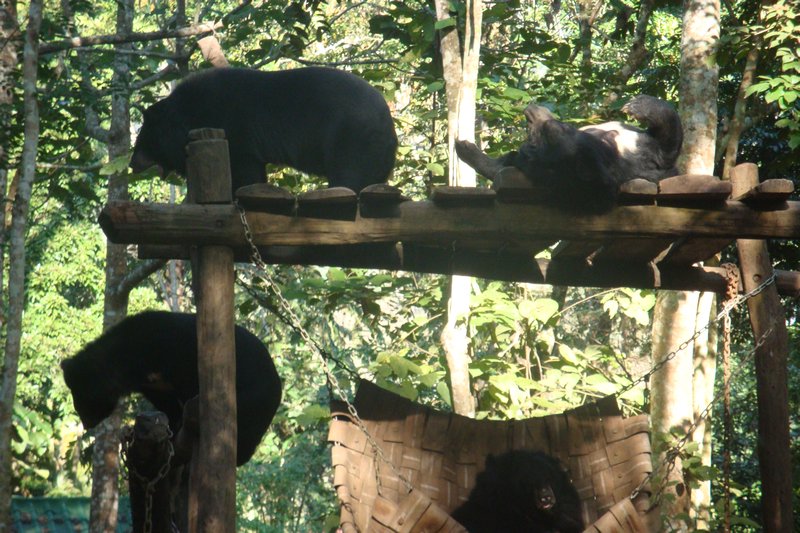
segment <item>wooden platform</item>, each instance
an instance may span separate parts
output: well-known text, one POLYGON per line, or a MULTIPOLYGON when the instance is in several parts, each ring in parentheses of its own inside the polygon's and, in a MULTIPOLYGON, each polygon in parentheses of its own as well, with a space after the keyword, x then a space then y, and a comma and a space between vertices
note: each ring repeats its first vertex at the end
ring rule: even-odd
MULTIPOLYGON (((410 201, 396 188, 385 185, 370 186, 359 195, 342 188, 314 191, 296 197, 272 185, 253 185, 236 191, 240 202, 245 207, 255 242, 268 262, 329 265, 468 275, 515 281, 581 286, 658 288, 721 291, 726 287, 723 269, 692 265, 715 255, 737 238, 776 239, 800 239, 800 202, 787 200, 794 190, 789 180, 768 180, 732 201, 730 184, 711 176, 676 176, 657 185, 637 179, 622 186, 618 207, 605 215, 583 216, 547 207, 546 191, 534 190, 509 171, 507 179, 499 179, 494 189, 443 187, 435 189, 430 201, 410 201), (535 255, 552 247, 550 254, 535 255)), ((99 217, 100 224, 112 242, 138 244, 141 258, 188 258, 188 245, 217 244, 234 247, 238 260, 248 261, 249 253, 238 211, 233 205, 175 205, 124 202, 108 204, 99 217)), ((784 295, 800 295, 800 273, 778 272, 778 289, 784 295)))

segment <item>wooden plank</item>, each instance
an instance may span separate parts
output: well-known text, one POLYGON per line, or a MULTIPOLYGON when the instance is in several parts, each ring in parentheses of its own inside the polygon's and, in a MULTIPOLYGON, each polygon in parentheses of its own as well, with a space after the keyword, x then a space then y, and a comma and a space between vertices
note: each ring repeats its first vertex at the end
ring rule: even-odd
POLYGON ((400 216, 397 207, 402 202, 409 201, 408 197, 404 196, 399 188, 385 184, 374 184, 366 187, 359 193, 359 213, 361 217, 370 218, 386 218, 400 216))
MULTIPOLYGON (((236 461, 237 439, 235 381, 234 305, 234 289, 233 250, 227 246, 199 246, 193 270, 197 273, 197 313, 199 408, 200 430, 196 456, 192 457, 190 477, 189 512, 189 531, 196 532, 235 531, 236 518, 236 461)), ((187 144, 187 173, 197 202, 206 204, 227 203, 231 207, 231 178, 228 159, 227 141, 218 137, 205 137, 187 144)))
POLYGON ((658 192, 658 185, 650 181, 640 178, 636 178, 622 184, 619 189, 619 195, 617 201, 619 205, 649 205, 654 203, 658 192))
POLYGON ((431 198, 435 205, 442 207, 487 207, 493 205, 496 195, 495 191, 487 188, 454 186, 440 186, 433 190, 431 198))
POLYGON ((540 187, 534 187, 530 180, 518 169, 514 167, 504 167, 497 174, 492 184, 492 188, 496 191, 498 200, 507 203, 541 203, 545 202, 548 196, 548 191, 540 187))
POLYGON ((708 204, 723 201, 729 197, 731 192, 731 182, 723 181, 714 176, 704 175, 680 175, 661 180, 658 185, 659 191, 657 198, 657 202, 698 201, 708 204))
POLYGON ((239 188, 236 192, 236 196, 239 203, 247 210, 260 211, 288 215, 293 213, 296 202, 295 196, 287 190, 271 184, 265 183, 261 184, 253 184, 239 188))
POLYGON ((590 264, 593 260, 595 255, 599 252, 605 242, 601 240, 580 240, 578 241, 560 241, 551 254, 552 261, 583 261, 590 264))
MULTIPOLYGON (((800 202, 788 201, 785 209, 773 211, 755 211, 740 202, 729 201, 712 210, 700 210, 683 207, 621 206, 604 215, 580 216, 541 206, 495 203, 494 208, 441 208, 425 201, 400 203, 398 217, 377 219, 357 217, 355 221, 324 220, 283 216, 266 213, 248 213, 248 219, 257 245, 353 244, 367 242, 389 242, 406 241, 439 244, 474 240, 523 243, 529 240, 582 240, 619 238, 626 236, 640 238, 677 238, 687 236, 718 238, 800 238, 800 202)), ((238 246, 245 244, 239 214, 232 205, 179 205, 127 202, 113 202, 102 210, 98 221, 111 241, 116 243, 183 244, 220 244, 238 246)))
POLYGON ((399 188, 385 184, 373 184, 363 188, 359 194, 359 201, 363 204, 394 204, 409 200, 404 196, 399 188))
POLYGON ((349 188, 341 187, 330 187, 332 188, 313 190, 297 196, 297 216, 305 217, 335 220, 355 220, 358 203, 358 195, 349 188))
POLYGON ((730 238, 714 239, 685 237, 675 241, 659 264, 692 265, 690 264, 708 260, 734 241, 730 238))
MULTIPOLYGON (((789 533, 793 530, 791 438, 789 424, 788 371, 788 338, 785 312, 774 285, 771 285, 747 301, 755 342, 763 343, 756 350, 755 361, 758 413, 758 435, 757 446, 762 486, 761 506, 765 533, 789 533)), ((758 240, 738 239, 737 244, 744 288, 750 292, 773 274, 766 242, 758 240)), ((731 178, 735 188, 735 196, 741 196, 758 184, 758 170, 755 164, 741 164, 732 169, 731 178)))
POLYGON ((770 206, 781 203, 787 200, 794 191, 794 184, 791 180, 785 179, 769 179, 760 183, 746 191, 733 197, 733 199, 746 203, 752 207, 761 206, 770 206))
POLYGON ((623 261, 645 263, 651 261, 656 261, 668 251, 673 241, 672 239, 648 239, 622 238, 609 241, 597 252, 593 259, 594 262, 612 262, 616 263, 623 261))

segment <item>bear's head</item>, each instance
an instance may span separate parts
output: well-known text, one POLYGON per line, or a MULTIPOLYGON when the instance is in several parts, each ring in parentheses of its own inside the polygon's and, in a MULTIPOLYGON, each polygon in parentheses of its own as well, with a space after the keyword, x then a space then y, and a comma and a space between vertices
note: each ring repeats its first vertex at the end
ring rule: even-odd
POLYGON ((158 166, 159 172, 162 176, 174 171, 184 175, 186 170, 186 162, 185 147, 188 141, 188 127, 174 97, 168 97, 148 107, 144 112, 142 126, 137 136, 130 165, 133 172, 141 172, 153 166, 158 166))
POLYGON ((103 370, 93 365, 94 361, 89 358, 78 356, 60 362, 65 381, 72 394, 74 406, 85 428, 90 430, 111 414, 115 407, 120 395, 118 390, 110 383, 110 376, 103 376, 103 370))

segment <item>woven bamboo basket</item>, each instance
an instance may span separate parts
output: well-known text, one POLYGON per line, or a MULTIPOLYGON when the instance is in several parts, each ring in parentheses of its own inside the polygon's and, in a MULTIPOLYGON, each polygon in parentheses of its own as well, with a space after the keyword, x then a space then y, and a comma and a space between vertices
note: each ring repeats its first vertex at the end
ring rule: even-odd
POLYGON ((630 496, 652 470, 648 417, 644 415, 624 419, 613 396, 557 415, 510 421, 478 420, 439 411, 417 404, 366 381, 361 381, 354 403, 360 419, 391 465, 376 459, 374 448, 342 402, 332 402, 332 419, 328 439, 331 444, 335 487, 341 506, 340 527, 344 533, 466 532, 449 514, 467 499, 488 454, 499 454, 513 449, 545 452, 557 458, 566 466, 579 495, 586 533, 646 533, 654 529, 648 524, 656 511, 647 512, 649 491, 647 483, 635 499, 630 496), (397 476, 398 472, 412 485, 412 490, 397 476))

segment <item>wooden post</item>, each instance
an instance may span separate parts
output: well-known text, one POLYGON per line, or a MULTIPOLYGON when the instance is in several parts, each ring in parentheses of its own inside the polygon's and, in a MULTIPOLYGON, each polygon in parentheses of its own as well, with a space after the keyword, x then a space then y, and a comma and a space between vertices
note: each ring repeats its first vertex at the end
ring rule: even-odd
MULTIPOLYGON (((197 316, 200 433, 197 453, 192 459, 189 504, 189 531, 193 533, 207 532, 224 533, 235 531, 236 461, 237 440, 235 387, 234 290, 233 250, 226 246, 199 246, 193 268, 195 278, 197 316)), ((187 147, 187 172, 191 191, 196 202, 200 204, 231 202, 231 180, 228 147, 222 130, 203 129, 190 131, 190 142, 187 147)))
MULTIPOLYGON (((785 314, 774 283, 747 301, 751 325, 756 343, 771 327, 771 332, 755 355, 758 407, 758 453, 762 484, 762 506, 763 526, 766 533, 790 533, 793 528, 792 505, 792 472, 790 448, 788 401, 788 341, 785 314)), ((772 275, 773 271, 765 240, 737 239, 737 245, 744 289, 749 291, 757 287, 772 275)), ((758 184, 758 170, 755 164, 742 164, 732 169, 733 197, 741 196, 758 184)))

